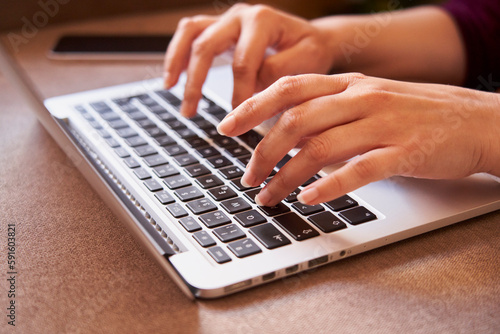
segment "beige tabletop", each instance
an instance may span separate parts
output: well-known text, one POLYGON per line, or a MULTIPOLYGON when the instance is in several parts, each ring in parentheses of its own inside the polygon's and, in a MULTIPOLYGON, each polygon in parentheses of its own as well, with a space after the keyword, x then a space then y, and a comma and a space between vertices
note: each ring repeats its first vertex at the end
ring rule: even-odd
MULTIPOLYGON (((328 265, 309 272, 217 300, 190 301, 143 250, 74 167, 37 120, 21 95, 0 75, 0 242, 2 251, 0 313, 0 333, 330 333, 500 333, 500 212, 496 212, 328 265), (16 327, 8 324, 7 224, 16 224, 16 327)), ((70 31, 99 32, 172 32, 180 15, 192 15, 195 11, 180 13, 163 13, 147 16, 125 18, 52 28, 40 31, 21 46, 17 56, 45 97, 161 76, 161 61, 56 61, 47 59, 46 52, 59 34, 70 31)))

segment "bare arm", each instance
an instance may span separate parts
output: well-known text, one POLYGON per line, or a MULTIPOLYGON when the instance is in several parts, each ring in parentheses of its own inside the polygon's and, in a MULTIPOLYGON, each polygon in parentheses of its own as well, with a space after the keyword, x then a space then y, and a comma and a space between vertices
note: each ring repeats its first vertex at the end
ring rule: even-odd
POLYGON ((463 83, 465 76, 465 49, 458 30, 453 20, 447 12, 438 7, 427 6, 403 10, 369 15, 349 16, 335 16, 315 20, 311 23, 329 35, 330 48, 332 52, 332 72, 337 73, 356 71, 369 75, 409 81, 421 81, 459 85, 463 83))

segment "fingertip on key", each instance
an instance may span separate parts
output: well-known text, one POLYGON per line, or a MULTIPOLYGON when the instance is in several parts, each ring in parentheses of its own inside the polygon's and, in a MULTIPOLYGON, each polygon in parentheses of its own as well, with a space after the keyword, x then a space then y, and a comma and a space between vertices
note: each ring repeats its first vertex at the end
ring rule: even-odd
POLYGON ((217 127, 217 131, 222 135, 229 136, 236 126, 236 121, 233 115, 229 114, 229 115, 225 117, 217 127))

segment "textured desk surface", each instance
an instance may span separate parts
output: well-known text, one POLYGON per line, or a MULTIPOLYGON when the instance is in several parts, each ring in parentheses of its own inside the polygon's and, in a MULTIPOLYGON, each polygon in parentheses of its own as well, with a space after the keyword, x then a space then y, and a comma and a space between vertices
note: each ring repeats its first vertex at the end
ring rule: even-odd
MULTIPOLYGON (((38 122, 22 98, 4 78, 0 76, 0 242, 3 253, 1 263, 0 332, 15 332, 7 323, 7 224, 15 224, 17 245, 16 318, 16 333, 142 333, 151 332, 180 333, 361 333, 365 332, 458 333, 500 333, 500 212, 489 214, 326 266, 307 273, 214 301, 189 301, 142 249, 106 206, 38 122)), ((17 55, 45 97, 149 78, 161 75, 161 61, 124 62, 49 61, 44 54, 61 31, 111 31, 115 30, 161 32, 174 30, 179 15, 159 15, 53 28, 40 32, 21 48, 17 55)))

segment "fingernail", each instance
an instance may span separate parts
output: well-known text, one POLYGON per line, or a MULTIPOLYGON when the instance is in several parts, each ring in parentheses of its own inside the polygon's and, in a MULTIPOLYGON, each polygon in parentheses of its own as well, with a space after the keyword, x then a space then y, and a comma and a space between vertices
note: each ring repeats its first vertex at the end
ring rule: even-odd
POLYGON ((264 187, 264 189, 260 191, 258 195, 255 197, 255 201, 257 205, 262 206, 267 206, 267 204, 271 199, 271 195, 264 187))
POLYGON ((222 135, 228 135, 235 129, 236 125, 236 121, 233 115, 229 114, 229 115, 225 117, 222 121, 217 127, 217 131, 222 135))
POLYGON ((248 171, 246 171, 242 177, 240 181, 243 186, 248 188, 253 187, 256 181, 255 177, 248 171))
POLYGON ((297 197, 297 200, 303 204, 312 204, 319 196, 319 191, 314 187, 306 189, 305 189, 300 192, 297 197))
POLYGON ((170 79, 170 73, 168 72, 164 72, 163 75, 164 87, 167 89, 171 88, 170 79))
POLYGON ((184 100, 181 105, 180 112, 180 114, 184 117, 189 118, 191 115, 190 109, 191 111, 193 108, 193 103, 192 103, 188 100, 184 100))

